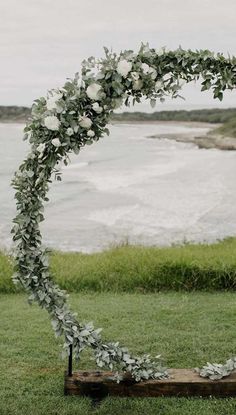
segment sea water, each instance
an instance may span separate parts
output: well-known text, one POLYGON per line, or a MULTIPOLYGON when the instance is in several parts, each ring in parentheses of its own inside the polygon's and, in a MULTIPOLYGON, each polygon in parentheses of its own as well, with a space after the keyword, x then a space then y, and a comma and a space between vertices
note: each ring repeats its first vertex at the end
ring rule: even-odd
MULTIPOLYGON (((50 200, 45 207, 45 220, 41 226, 45 245, 61 250, 91 252, 102 250, 112 245, 127 242, 134 244, 155 245, 168 245, 186 241, 201 242, 205 241, 210 242, 229 236, 236 235, 236 151, 227 151, 198 149, 194 144, 180 143, 166 139, 152 139, 146 137, 157 134, 169 134, 193 133, 195 128, 197 135, 205 134, 207 128, 191 127, 177 123, 162 123, 152 124, 139 124, 117 124, 110 126, 110 136, 103 137, 100 141, 82 149, 79 155, 71 155, 71 165, 62 168, 62 182, 53 181, 49 194, 50 200)), ((9 185, 14 172, 27 153, 29 144, 22 141, 23 124, 0 124, 0 247, 9 249, 12 245, 10 231, 15 212, 14 193, 9 185)))

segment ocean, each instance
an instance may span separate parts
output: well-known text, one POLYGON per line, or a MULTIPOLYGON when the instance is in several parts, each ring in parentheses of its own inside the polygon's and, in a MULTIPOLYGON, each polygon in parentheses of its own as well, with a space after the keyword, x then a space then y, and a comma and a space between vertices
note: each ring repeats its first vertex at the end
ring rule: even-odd
MULTIPOLYGON (((154 134, 179 133, 192 133, 194 127, 198 135, 205 133, 208 128, 187 126, 179 123, 167 123, 149 124, 117 124, 110 126, 110 136, 106 136, 96 143, 82 149, 79 155, 72 155, 70 165, 62 168, 62 182, 53 181, 49 194, 50 201, 45 205, 45 220, 42 224, 42 228, 44 244, 51 248, 68 251, 94 252, 109 248, 110 246, 128 242, 133 244, 156 245, 160 246, 186 242, 210 242, 236 235, 236 192, 235 188, 236 166, 236 152, 229 151, 197 149, 196 145, 168 140, 151 139, 146 137, 154 134)), ((10 184, 14 172, 27 153, 28 144, 22 141, 23 124, 0 124, 0 249, 10 249, 12 245, 10 231, 15 213, 14 192, 10 184)))

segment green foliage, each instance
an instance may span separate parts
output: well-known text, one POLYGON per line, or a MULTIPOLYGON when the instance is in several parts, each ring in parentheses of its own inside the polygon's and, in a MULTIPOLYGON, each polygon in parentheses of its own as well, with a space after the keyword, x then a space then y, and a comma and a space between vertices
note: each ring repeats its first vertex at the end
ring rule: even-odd
POLYGON ((223 123, 228 121, 236 117, 236 109, 232 108, 224 109, 215 108, 213 109, 189 110, 163 111, 157 111, 152 113, 134 112, 130 112, 114 113, 111 118, 115 121, 123 121, 125 122, 134 121, 187 121, 215 123, 223 123))
POLYGON ((232 119, 227 122, 220 127, 211 131, 211 134, 219 134, 228 137, 236 138, 236 115, 235 114, 235 118, 232 119))
POLYGON ((30 115, 30 108, 26 107, 18 106, 0 106, 0 121, 2 122, 6 121, 17 122, 26 121, 26 120, 30 115))
POLYGON ((69 79, 62 88, 49 91, 48 96, 37 99, 32 106, 31 117, 25 128, 25 137, 31 143, 31 151, 16 172, 13 182, 17 208, 17 213, 12 231, 16 247, 15 251, 16 267, 13 281, 21 284, 29 295, 29 302, 35 301, 49 313, 56 336, 64 335, 64 352, 68 353, 71 343, 77 359, 87 345, 95 351, 96 363, 100 366, 115 367, 123 371, 128 370, 136 380, 146 379, 148 372, 148 378, 159 378, 166 377, 166 370, 150 360, 148 356, 138 357, 131 356, 126 348, 120 347, 118 343, 103 343, 99 332, 90 325, 82 325, 68 306, 65 293, 52 281, 48 265, 47 252, 42 246, 39 225, 43 218, 43 203, 46 199, 53 172, 58 174, 57 167, 59 161, 67 161, 68 154, 72 151, 77 154, 83 146, 98 140, 108 132, 106 126, 114 109, 120 106, 123 100, 127 106, 136 102, 140 102, 142 97, 152 101, 152 106, 156 100, 164 101, 165 96, 177 98, 184 82, 189 83, 202 77, 202 90, 212 89, 214 97, 221 100, 226 89, 233 90, 236 84, 236 75, 235 71, 236 57, 226 59, 220 52, 216 55, 208 50, 186 51, 181 48, 168 52, 164 49, 158 52, 147 45, 142 44, 138 53, 128 50, 118 55, 105 49, 105 59, 96 60, 92 57, 83 62, 81 81, 77 73, 74 79, 69 79))
MULTIPOLYGON (((158 111, 150 113, 138 112, 139 111, 131 112, 126 112, 118 113, 114 112, 111 116, 112 121, 124 121, 122 122, 136 121, 187 121, 217 123, 225 123, 231 119, 236 117, 236 108, 213 108, 211 109, 189 110, 162 111, 158 111)), ((25 121, 30 115, 30 108, 13 106, 5 107, 7 106, 0 106, 0 121, 25 121)), ((151 105, 154 105, 154 100, 152 103, 150 102, 151 105)))
POLYGON ((15 286, 13 283, 12 278, 13 270, 12 261, 10 257, 6 254, 0 252, 0 293, 14 293, 20 290, 20 288, 15 286))
MULTIPOLYGON (((236 399, 164 398, 141 398, 137 399, 123 398, 106 398, 96 410, 92 412, 91 402, 86 398, 63 396, 63 374, 68 362, 59 360, 60 344, 54 340, 46 313, 34 305, 29 308, 24 295, 0 295, 0 313, 1 317, 0 332, 0 359, 1 363, 0 380, 0 415, 23 415, 27 414, 42 415, 90 415, 94 413, 98 415, 142 415, 146 414, 151 415, 236 415, 236 399)), ((236 341, 235 324, 235 293, 187 293, 149 294, 145 295, 135 294, 89 294, 73 294, 70 298, 72 306, 79 314, 82 322, 92 318, 98 326, 103 326, 105 338, 119 339, 137 355, 144 350, 153 355, 160 351, 163 358, 173 367, 193 367, 206 361, 210 355, 213 361, 224 359, 233 354, 236 341)), ((90 359, 91 355, 87 351, 82 354, 79 364, 74 364, 74 369, 86 370, 95 368, 94 362, 90 359)))

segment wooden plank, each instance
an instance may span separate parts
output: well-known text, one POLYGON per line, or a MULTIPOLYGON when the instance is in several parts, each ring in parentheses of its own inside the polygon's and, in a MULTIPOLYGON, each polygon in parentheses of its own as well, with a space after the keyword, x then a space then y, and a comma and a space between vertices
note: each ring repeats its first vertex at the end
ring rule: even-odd
POLYGON ((106 371, 79 371, 73 372, 72 376, 65 375, 65 380, 64 391, 65 395, 72 395, 89 396, 96 399, 101 399, 107 396, 134 397, 145 397, 176 396, 183 397, 198 396, 207 397, 211 396, 220 397, 232 397, 236 396, 236 373, 231 374, 230 376, 220 380, 214 381, 201 377, 191 369, 174 369, 169 370, 170 378, 163 380, 151 380, 139 382, 135 382, 128 373, 119 384, 113 380, 114 373, 106 371))

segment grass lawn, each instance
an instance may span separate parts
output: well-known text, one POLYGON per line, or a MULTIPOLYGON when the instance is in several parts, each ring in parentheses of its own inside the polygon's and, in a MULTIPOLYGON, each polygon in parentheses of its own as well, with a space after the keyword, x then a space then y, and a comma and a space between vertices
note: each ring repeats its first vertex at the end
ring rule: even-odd
MULTIPOLYGON (((218 243, 212 244, 188 244, 163 248, 125 245, 112 248, 103 252, 91 254, 55 252, 51 254, 50 259, 51 270, 55 281, 63 288, 71 292, 79 292, 83 291, 144 293, 162 290, 183 290, 187 291, 198 290, 235 290, 236 286, 236 238, 228 238, 218 243)), ((11 263, 6 255, 0 252, 0 293, 14 293, 18 290, 13 284, 11 278, 13 272, 11 263)))
MULTIPOLYGON (((7 415, 81 415, 93 413, 100 415, 165 415, 219 415, 236 415, 236 399, 189 399, 179 398, 121 399, 107 398, 96 411, 92 412, 89 400, 76 397, 63 397, 63 373, 67 362, 60 359, 60 342, 56 341, 46 313, 35 306, 29 307, 23 294, 2 295, 0 297, 0 313, 1 317, 0 332, 0 415, 7 415)), ((182 293, 171 292, 152 294, 115 294, 109 293, 71 294, 71 303, 82 321, 93 320, 96 327, 104 327, 104 339, 119 340, 133 351, 138 353, 147 352, 154 354, 161 353, 169 367, 194 367, 210 361, 224 360, 236 353, 236 332, 235 328, 236 312, 236 293, 182 293)), ((89 353, 85 353, 80 364, 80 368, 93 368, 89 353)))

